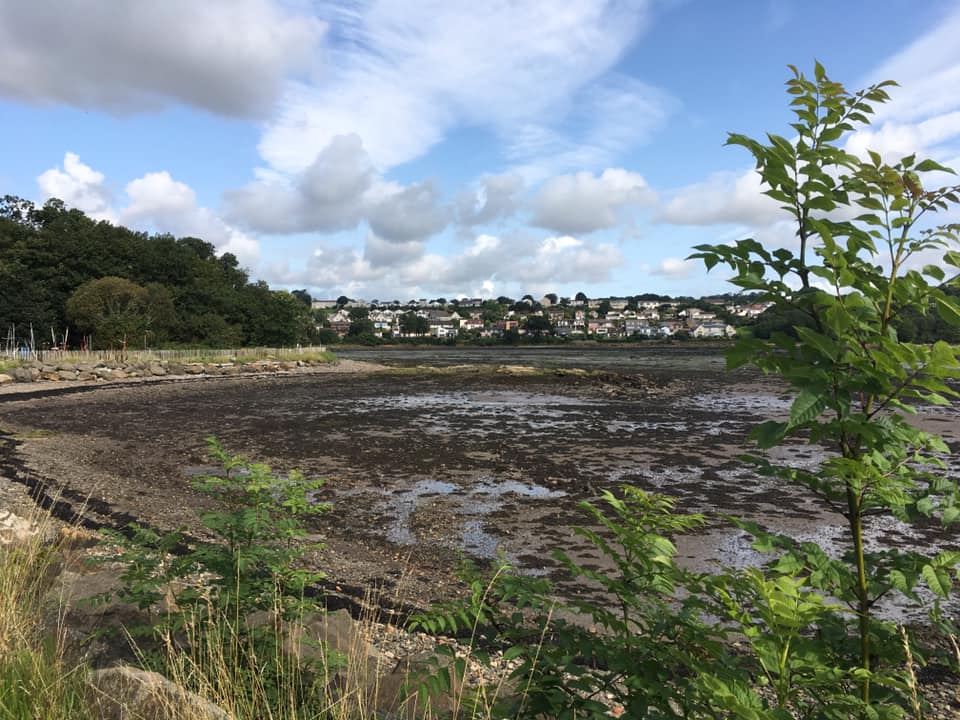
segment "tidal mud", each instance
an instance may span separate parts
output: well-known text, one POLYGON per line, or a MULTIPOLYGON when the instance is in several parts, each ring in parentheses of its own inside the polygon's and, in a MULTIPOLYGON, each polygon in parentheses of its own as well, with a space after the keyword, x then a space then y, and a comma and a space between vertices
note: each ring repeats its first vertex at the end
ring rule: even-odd
MULTIPOLYGON (((312 530, 327 546, 310 560, 328 573, 332 585, 355 590, 372 587, 403 605, 420 606, 458 593, 454 572, 461 554, 485 561, 503 555, 527 573, 553 575, 566 593, 589 591, 566 583, 549 553, 559 547, 590 564, 598 561, 572 528, 587 521, 577 504, 624 483, 677 496, 680 510, 710 514, 708 530, 679 541, 681 561, 695 567, 756 562, 743 536, 719 518, 729 513, 835 548, 841 518, 803 493, 759 476, 737 458, 748 449, 747 430, 758 422, 788 413, 789 399, 774 381, 749 372, 726 373, 716 357, 675 361, 667 354, 658 361, 604 371, 505 371, 474 365, 443 371, 405 369, 383 372, 163 382, 2 399, 0 425, 10 439, 4 462, 19 473, 77 500, 89 497, 88 517, 135 517, 157 528, 197 527, 196 512, 212 502, 191 488, 191 477, 209 465, 203 438, 214 435, 230 450, 270 464, 281 474, 295 468, 328 481, 316 499, 333 505, 312 530)), ((911 531, 890 521, 870 541, 960 547, 957 536, 932 525, 911 531)), ((960 449, 960 414, 956 407, 925 410, 921 420, 960 449)), ((815 462, 821 449, 797 443, 777 448, 775 456, 799 466, 815 462)))

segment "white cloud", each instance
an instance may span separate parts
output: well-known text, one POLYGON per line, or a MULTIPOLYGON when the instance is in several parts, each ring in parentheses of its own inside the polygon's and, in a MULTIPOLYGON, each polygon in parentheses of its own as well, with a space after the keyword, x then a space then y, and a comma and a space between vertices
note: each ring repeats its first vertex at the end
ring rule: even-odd
POLYGON ((870 149, 880 153, 888 163, 912 153, 943 161, 960 152, 960 96, 952 90, 960 85, 960 44, 955 40, 960 34, 960 9, 954 8, 951 13, 941 19, 933 29, 890 58, 869 75, 864 84, 895 79, 901 86, 887 89, 891 100, 882 104, 874 104, 875 114, 871 119, 871 126, 852 135, 847 142, 847 149, 862 156, 870 149))
POLYGON ((372 234, 368 236, 363 254, 350 247, 320 246, 301 269, 292 269, 287 265, 264 267, 261 271, 269 282, 290 286, 314 288, 323 293, 363 297, 420 297, 426 295, 462 293, 465 288, 472 288, 476 294, 491 295, 493 287, 517 290, 553 286, 567 282, 594 283, 609 279, 612 271, 623 264, 623 256, 615 246, 605 243, 594 243, 567 236, 557 236, 538 239, 527 231, 504 237, 478 235, 462 252, 449 255, 425 252, 422 243, 386 243, 372 234))
POLYGON ((535 225, 566 234, 585 233, 613 227, 622 219, 623 211, 651 201, 656 197, 641 175, 618 168, 606 169, 599 177, 587 172, 553 177, 542 185, 533 203, 535 225))
POLYGON ((403 242, 391 242, 379 237, 371 231, 367 236, 363 257, 372 268, 399 266, 419 260, 424 254, 424 242, 416 240, 403 242))
POLYGON ((534 0, 466 5, 435 0, 414 4, 397 0, 374 0, 363 7, 335 6, 328 19, 338 39, 325 58, 330 68, 317 82, 291 84, 278 117, 269 124, 259 146, 262 155, 272 167, 288 172, 299 172, 335 135, 358 132, 377 166, 384 170, 422 155, 458 123, 487 128, 507 137, 524 124, 568 114, 570 97, 610 69, 645 26, 648 2, 619 2, 615 0, 576 0, 559 6, 534 0))
POLYGON ((870 74, 865 83, 872 83, 884 80, 895 80, 901 87, 888 89, 892 99, 887 103, 875 106, 875 120, 882 123, 892 118, 902 121, 916 121, 960 109, 960 96, 951 90, 960 84, 960 45, 956 40, 960 35, 960 8, 954 7, 951 12, 937 22, 933 30, 925 34, 883 63, 870 74))
POLYGON ((291 180, 281 174, 266 172, 262 178, 239 189, 225 193, 226 216, 232 221, 259 232, 282 234, 308 232, 328 233, 352 229, 366 219, 379 239, 399 243, 425 239, 443 229, 449 222, 449 212, 442 202, 439 191, 431 181, 403 186, 383 180, 375 170, 359 136, 352 134, 333 138, 305 171, 291 180))
POLYGON ((706 225, 726 223, 757 225, 776 221, 783 212, 777 202, 764 195, 759 174, 754 169, 739 173, 724 172, 711 175, 706 182, 690 185, 678 190, 657 215, 656 219, 661 222, 682 225, 706 225))
POLYGON ((62 103, 82 108, 124 113, 156 109, 179 102, 229 116, 265 116, 279 96, 286 75, 311 69, 325 25, 312 17, 294 12, 272 0, 166 0, 162 2, 115 2, 111 0, 60 0, 56 3, 0 0, 0 94, 31 102, 62 103))
POLYGON ((481 179, 479 187, 471 191, 465 191, 459 195, 457 206, 458 219, 461 224, 468 227, 485 224, 512 216, 520 207, 520 196, 525 186, 523 178, 517 173, 510 172, 502 174, 487 176, 481 179))
POLYGON ((105 176, 81 162, 76 153, 68 152, 64 155, 63 168, 52 168, 45 171, 37 178, 38 184, 45 198, 58 198, 71 207, 78 208, 94 219, 99 220, 116 221, 110 205, 110 194, 105 185, 105 176))
POLYGON ((355 227, 364 216, 367 195, 377 177, 369 157, 356 133, 334 137, 299 177, 292 181, 277 173, 268 173, 265 177, 237 190, 229 191, 225 194, 226 214, 232 220, 260 232, 275 233, 290 233, 310 231, 331 232, 355 227))
POLYGON ((443 229, 450 221, 445 209, 441 207, 439 192, 431 181, 415 183, 385 194, 369 207, 368 218, 371 229, 386 240, 401 243, 425 239, 443 229))
POLYGON ((697 263, 687 260, 679 258, 670 257, 664 259, 656 266, 649 270, 650 274, 661 276, 673 279, 683 279, 688 278, 693 269, 697 267, 697 263))
POLYGON ((119 212, 119 223, 130 227, 151 229, 158 232, 167 232, 180 236, 194 236, 213 244, 220 253, 233 253, 243 266, 255 267, 259 260, 259 244, 257 240, 229 225, 207 208, 198 206, 195 193, 189 186, 172 178, 168 172, 162 171, 147 174, 128 183, 126 189, 129 204, 119 212))
POLYGON ((601 80, 584 87, 569 99, 569 108, 564 112, 545 118, 535 118, 504 134, 507 156, 518 165, 513 169, 530 183, 541 181, 553 175, 586 168, 599 169, 617 161, 626 150, 649 142, 655 132, 661 128, 679 104, 673 97, 659 89, 632 78, 609 74, 601 80))

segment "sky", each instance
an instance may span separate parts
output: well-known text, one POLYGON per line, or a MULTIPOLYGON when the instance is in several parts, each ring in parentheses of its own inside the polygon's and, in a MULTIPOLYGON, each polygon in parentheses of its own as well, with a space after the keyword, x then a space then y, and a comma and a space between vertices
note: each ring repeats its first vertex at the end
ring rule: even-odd
POLYGON ((252 276, 277 288, 306 289, 316 298, 410 299, 587 293, 590 298, 655 293, 698 296, 731 290, 721 268, 707 275, 700 263, 685 260, 693 245, 753 237, 772 246, 793 246, 793 232, 774 203, 763 196, 748 152, 724 145, 728 133, 791 135, 785 83, 792 63, 811 75, 815 59, 851 90, 888 78, 900 83, 870 126, 843 141, 856 153, 872 148, 891 160, 914 151, 960 169, 960 0, 564 0, 490 0, 480 3, 455 0, 166 0, 162 3, 133 0, 0 0, 0 192, 42 202, 54 196, 98 219, 145 231, 203 238, 237 257, 252 276))

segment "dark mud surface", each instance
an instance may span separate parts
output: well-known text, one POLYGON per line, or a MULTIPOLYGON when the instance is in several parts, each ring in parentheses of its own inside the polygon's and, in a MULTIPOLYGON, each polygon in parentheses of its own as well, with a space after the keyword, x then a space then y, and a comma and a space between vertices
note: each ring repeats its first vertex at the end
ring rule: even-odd
MULTIPOLYGON (((659 359, 601 373, 503 371, 477 366, 440 371, 415 370, 141 384, 0 399, 0 426, 6 434, 5 471, 91 501, 88 514, 109 522, 131 515, 159 528, 196 527, 196 510, 211 502, 191 489, 191 476, 209 469, 203 438, 215 434, 227 448, 269 463, 280 473, 296 468, 329 481, 317 499, 333 503, 314 529, 327 546, 314 560, 343 588, 379 587, 386 598, 417 606, 457 593, 453 572, 460 553, 487 560, 501 552, 528 573, 558 575, 549 551, 559 547, 591 563, 589 551, 570 528, 586 520, 576 505, 624 482, 678 497, 681 510, 736 514, 830 547, 839 534, 839 517, 797 491, 756 476, 736 458, 747 449, 746 433, 757 421, 783 415, 790 406, 779 385, 750 372, 725 373, 718 357, 661 353, 659 359)), ((679 542, 682 561, 700 568, 718 562, 737 566, 757 560, 738 532, 716 518, 705 532, 679 542)), ((958 538, 934 526, 911 531, 886 520, 877 526, 871 541, 959 547, 958 538)), ((925 411, 922 421, 960 449, 960 412, 950 408, 925 411)), ((778 449, 778 456, 797 465, 813 463, 820 449, 798 444, 778 449)), ((566 593, 586 590, 562 584, 566 593)))

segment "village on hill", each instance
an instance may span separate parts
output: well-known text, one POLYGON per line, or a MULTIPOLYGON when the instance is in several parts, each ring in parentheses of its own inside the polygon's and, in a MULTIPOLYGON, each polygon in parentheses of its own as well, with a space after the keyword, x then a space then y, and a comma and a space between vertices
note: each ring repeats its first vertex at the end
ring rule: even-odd
POLYGON ((512 336, 631 339, 683 337, 706 338, 727 338, 735 336, 737 326, 752 321, 770 307, 770 303, 759 303, 750 297, 725 296, 699 299, 672 299, 664 296, 646 295, 589 299, 581 292, 571 299, 550 293, 537 300, 527 294, 517 302, 504 296, 496 299, 467 298, 448 300, 444 298, 410 300, 406 302, 350 299, 342 296, 336 300, 312 300, 312 307, 323 328, 339 337, 366 335, 381 338, 429 337, 439 339, 474 338, 508 339, 512 336))

